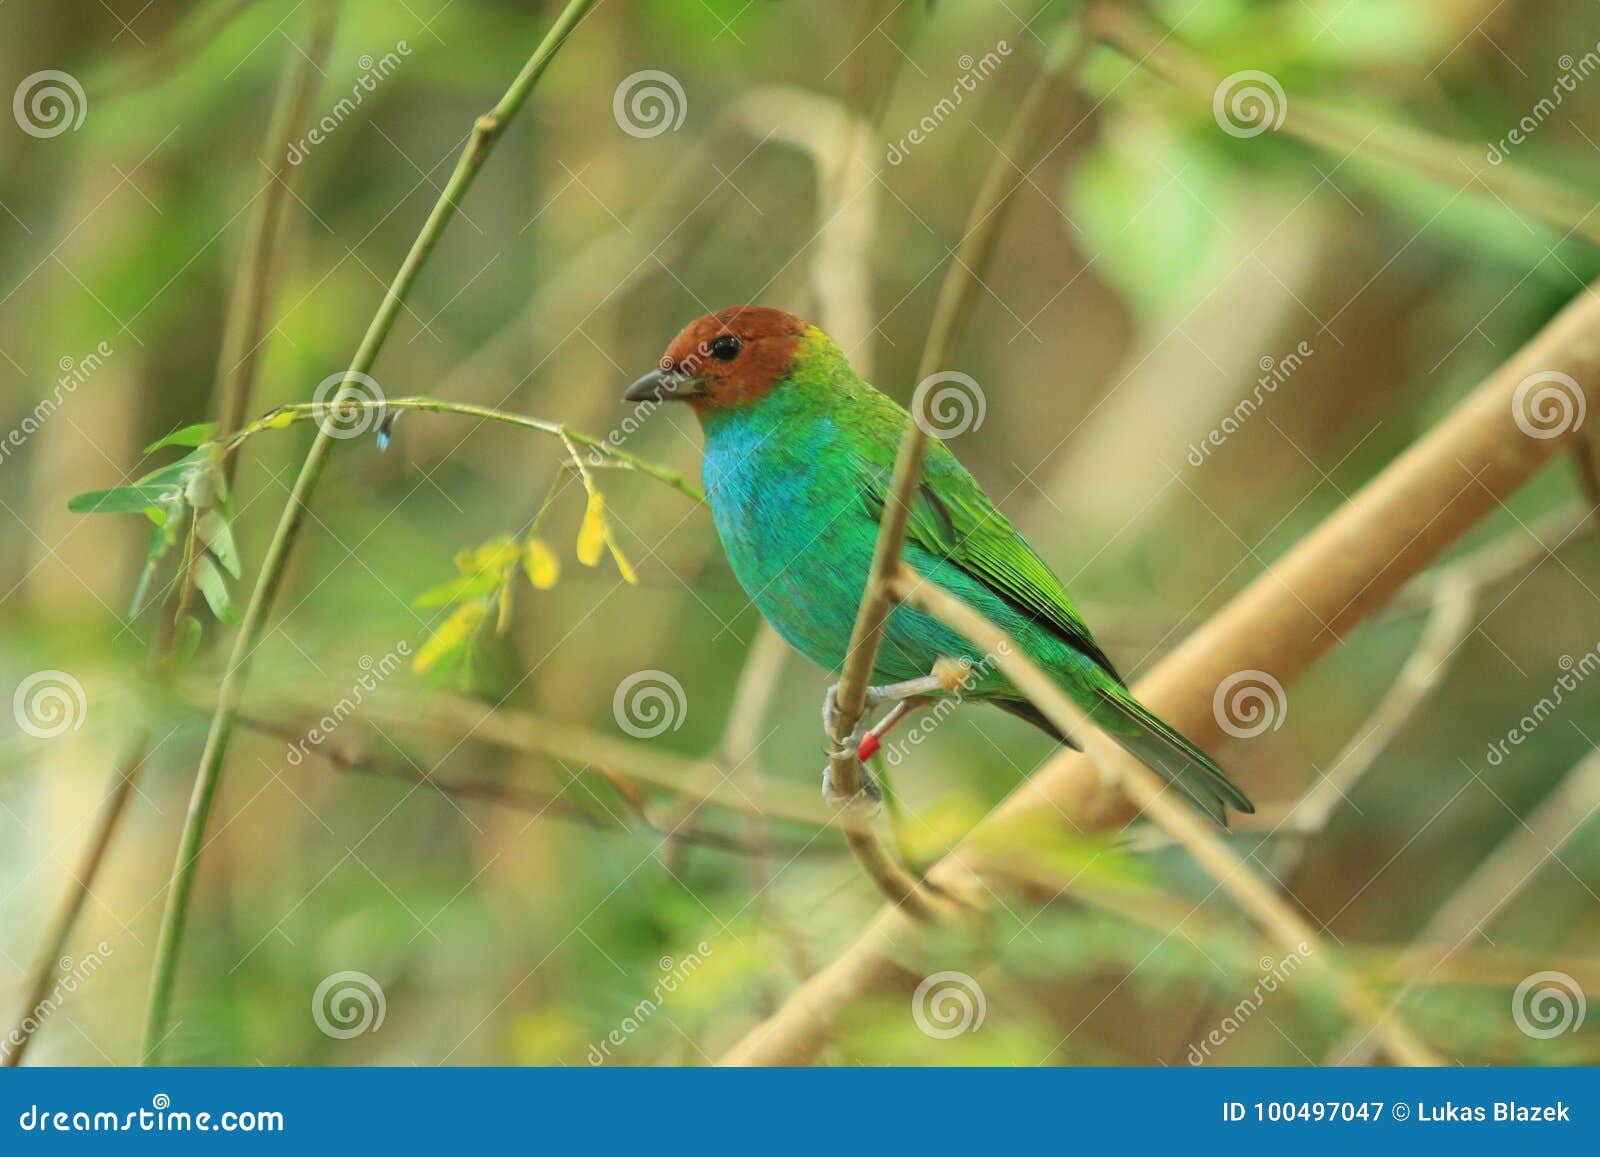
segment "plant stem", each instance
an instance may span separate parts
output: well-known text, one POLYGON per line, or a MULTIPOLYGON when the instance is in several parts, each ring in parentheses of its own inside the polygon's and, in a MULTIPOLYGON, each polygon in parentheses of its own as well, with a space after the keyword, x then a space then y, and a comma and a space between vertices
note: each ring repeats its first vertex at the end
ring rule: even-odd
MULTIPOLYGON (((158 1063, 167 1033, 176 974, 201 848, 252 657, 286 571, 288 557, 331 450, 332 435, 327 428, 320 430, 302 465, 263 562, 262 570, 250 599, 227 666, 198 770, 174 865, 153 968, 143 1045, 143 1063, 158 1063)), ((370 371, 424 265, 509 121, 515 116, 563 43, 598 0, 571 0, 496 106, 476 121, 467 146, 390 286, 350 365, 336 403, 348 394, 351 379, 370 371)))
POLYGON ((1122 788, 1145 815, 1172 836, 1241 906, 1285 952, 1295 954, 1320 971, 1336 990, 1348 1014, 1378 1035, 1395 1061, 1409 1066, 1437 1066, 1443 1062, 1361 983, 1332 959, 1332 952, 1308 921, 1247 865, 1188 804, 1174 798, 1175 792, 1154 772, 1118 747, 1076 703, 994 623, 939 585, 903 567, 890 582, 894 597, 939 620, 989 655, 1015 686, 1065 734, 1073 736, 1099 771, 1122 788))
POLYGON ((73 884, 63 898, 56 918, 40 952, 26 1000, 12 1037, 16 1042, 0 1059, 5 1067, 19 1067, 37 1028, 38 1020, 33 1014, 46 998, 101 864, 126 808, 148 753, 149 735, 146 730, 136 738, 126 757, 117 764, 115 781, 103 800, 93 835, 72 877, 73 884))
MULTIPOLYGON (((300 167, 288 164, 289 145, 302 136, 321 81, 320 63, 326 60, 338 22, 338 4, 320 3, 313 15, 309 49, 291 51, 286 76, 278 92, 265 143, 271 163, 271 179, 252 207, 244 256, 236 278, 218 358, 218 395, 216 403, 219 436, 227 437, 242 426, 250 412, 266 330, 280 244, 285 230, 288 205, 294 192, 300 167)), ((224 464, 225 477, 232 483, 234 462, 224 464)))
MULTIPOLYGON (((1082 42, 1068 30, 1059 37, 1012 121, 994 162, 986 172, 955 256, 947 270, 919 368, 919 381, 945 367, 969 310, 980 269, 987 264, 1013 192, 1023 181, 1009 179, 1013 163, 1028 164, 1038 150, 1040 131, 1052 102, 1048 100, 1064 73, 1082 58, 1082 42)), ((898 569, 907 529, 911 497, 918 484, 929 435, 924 414, 913 414, 899 447, 868 578, 835 694, 836 722, 828 768, 834 791, 849 798, 861 789, 860 763, 847 741, 866 709, 866 690, 893 607, 887 583, 898 569)), ((870 846, 871 836, 859 824, 846 824, 852 845, 864 867, 886 893, 903 905, 917 896, 913 878, 881 849, 870 846)))
POLYGON ((319 403, 294 403, 278 407, 247 425, 224 443, 224 453, 230 455, 251 436, 280 426, 308 420, 322 421, 330 410, 407 410, 461 415, 542 432, 588 448, 611 459, 616 464, 654 478, 701 504, 705 501, 703 492, 679 472, 622 450, 610 442, 559 423, 473 404, 417 396, 383 400, 350 398, 326 405, 319 403))
MULTIPOLYGON (((225 433, 237 428, 252 392, 265 330, 273 254, 285 228, 290 175, 279 164, 274 181, 257 200, 221 343, 215 405, 225 433), (237 403, 240 415, 230 420, 231 401, 237 403)), ((19 1065, 38 1026, 30 1016, 49 990, 51 982, 149 756, 153 733, 143 722, 134 730, 103 799, 96 827, 36 965, 29 996, 13 1035, 19 1042, 3 1059, 7 1066, 19 1065)), ((309 49, 289 52, 263 145, 270 155, 286 155, 288 143, 300 136, 321 80, 321 64, 326 61, 339 15, 337 3, 319 4, 309 16, 309 49)), ((163 680, 168 676, 181 625, 194 590, 190 531, 174 614, 159 616, 143 679, 163 680)), ((225 14, 230 21, 237 8, 225 14)))

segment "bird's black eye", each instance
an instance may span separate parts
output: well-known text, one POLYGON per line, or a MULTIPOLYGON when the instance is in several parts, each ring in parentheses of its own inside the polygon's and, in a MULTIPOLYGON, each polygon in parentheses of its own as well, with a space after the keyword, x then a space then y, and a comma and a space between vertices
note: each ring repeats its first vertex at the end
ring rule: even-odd
POLYGON ((730 361, 737 357, 742 347, 741 339, 733 335, 725 334, 716 338, 710 345, 709 350, 712 356, 719 360, 730 361))

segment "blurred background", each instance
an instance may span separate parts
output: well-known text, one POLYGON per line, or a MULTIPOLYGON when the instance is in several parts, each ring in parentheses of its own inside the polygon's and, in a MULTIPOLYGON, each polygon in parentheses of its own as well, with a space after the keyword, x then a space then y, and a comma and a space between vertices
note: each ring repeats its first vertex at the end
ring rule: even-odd
MULTIPOLYGON (((1066 581, 1123 673, 1137 678, 1436 422, 1600 271, 1592 233, 1523 210, 1464 168, 1454 184, 1272 129, 1170 77, 1195 60, 1275 101, 1345 113, 1356 143, 1399 124, 1460 143, 1486 174, 1535 173, 1593 201, 1600 177, 1600 22, 1593 6, 1513 0, 1167 0, 1122 8, 1155 45, 1075 51, 1075 2, 603 1, 566 42, 462 203, 371 370, 376 395, 462 401, 557 422, 698 479, 698 434, 687 412, 636 416, 618 397, 694 316, 751 301, 818 319, 880 389, 909 400, 936 296, 985 173, 1000 164, 1015 194, 954 361, 978 385, 952 447, 1066 581), (1062 74, 1022 155, 1005 138, 1048 61, 1062 74)), ((853 939, 879 904, 817 799, 825 674, 773 642, 727 568, 705 509, 653 477, 594 468, 600 512, 558 438, 453 414, 408 413, 336 442, 255 664, 201 861, 165 1059, 190 1064, 704 1064, 716 1057, 853 939)), ((238 579, 222 557, 184 598, 185 534, 156 562, 138 614, 130 614, 154 527, 138 513, 70 513, 73 494, 123 485, 192 452, 146 446, 191 423, 303 401, 346 365, 468 139, 563 7, 533 0, 211 0, 11 0, 0 9, 0 93, 16 94, 0 135, 0 686, 14 706, 0 727, 0 1028, 30 1022, 27 1063, 134 1064, 168 875, 234 625, 316 428, 306 421, 255 433, 228 462, 238 579), (112 792, 119 821, 61 950, 51 941, 112 792)), ((1558 460, 1374 620, 1358 629, 1218 755, 1262 808, 1233 838, 1441 1053, 1463 1063, 1571 1064, 1600 1061, 1600 1029, 1582 1013, 1600 977, 1600 762, 1584 762, 1600 735, 1600 561, 1577 473, 1558 460)), ((935 959, 957 990, 857 1007, 822 1056, 845 1064, 1308 1064, 1348 1056, 1350 1027, 1321 983, 1269 948, 1182 855, 1135 831, 1039 853, 1057 899, 1040 911, 1001 899, 982 931, 939 939, 935 959)), ((886 817, 913 863, 931 861, 1052 754, 1043 737, 1001 713, 972 707, 939 722, 887 764, 900 804, 886 817)))

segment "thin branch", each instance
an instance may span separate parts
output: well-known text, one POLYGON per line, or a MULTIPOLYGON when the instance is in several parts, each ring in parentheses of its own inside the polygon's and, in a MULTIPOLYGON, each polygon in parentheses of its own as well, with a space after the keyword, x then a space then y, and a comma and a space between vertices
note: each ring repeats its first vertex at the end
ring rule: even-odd
POLYGON ((1309 838, 1323 832, 1340 802, 1345 800, 1441 680, 1473 626, 1474 592, 1465 579, 1443 580, 1436 586, 1434 610, 1426 622, 1416 646, 1374 710, 1360 726, 1354 739, 1339 753, 1331 767, 1295 804, 1285 822, 1293 837, 1293 850, 1281 860, 1275 875, 1292 881, 1309 838))
MULTIPOLYGON (((554 760, 566 767, 616 768, 630 779, 677 795, 699 797, 703 803, 742 815, 796 823, 812 828, 827 828, 836 818, 812 793, 782 780, 765 780, 759 787, 731 784, 723 776, 707 787, 705 760, 668 753, 653 745, 623 739, 508 707, 495 707, 456 694, 382 694, 361 701, 358 716, 370 725, 425 732, 449 739, 454 745, 468 740, 554 760)), ((349 690, 302 683, 249 697, 244 706, 258 718, 275 718, 282 714, 321 711, 349 690)), ((185 686, 186 696, 197 703, 206 699, 204 686, 185 686)))
MULTIPOLYGON (((712 830, 677 831, 653 815, 642 792, 623 776, 611 770, 596 768, 639 824, 633 828, 613 815, 576 804, 559 793, 546 793, 484 777, 462 777, 443 780, 394 759, 381 757, 369 751, 352 751, 329 743, 313 747, 310 752, 334 770, 422 785, 447 796, 479 800, 531 813, 537 818, 568 820, 596 830, 628 834, 642 831, 752 858, 766 853, 764 849, 747 840, 712 830)), ((302 740, 309 730, 284 720, 267 720, 240 714, 240 725, 260 734, 276 737, 292 744, 302 740)), ((783 852, 795 856, 836 854, 840 850, 836 844, 820 844, 814 839, 778 843, 783 852)))
MULTIPOLYGON (((321 64, 326 61, 338 21, 338 3, 324 2, 315 7, 308 47, 290 52, 287 74, 279 90, 263 148, 270 161, 270 180, 252 207, 242 261, 237 273, 218 356, 216 408, 219 436, 229 437, 243 425, 252 407, 259 368, 269 328, 268 321, 283 236, 286 231, 289 204, 299 183, 300 166, 288 163, 290 144, 303 136, 322 79, 321 64)), ((231 484, 235 459, 224 464, 225 476, 231 484)))
MULTIPOLYGON (((1558 454, 1565 453, 1570 437, 1531 438, 1517 424, 1513 399, 1520 383, 1536 372, 1559 371, 1584 384, 1586 408, 1600 407, 1600 293, 1590 286, 1447 417, 1392 463, 1142 679, 1134 691, 1149 708, 1204 747, 1223 737, 1212 703, 1215 690, 1228 676, 1243 670, 1266 671, 1287 686, 1360 622, 1374 615, 1401 587, 1558 454)), ((814 1057, 834 1025, 855 1002, 917 980, 892 962, 918 939, 916 925, 886 907, 856 941, 802 987, 784 1008, 748 1033, 724 1059, 729 1064, 802 1064, 814 1057)), ((1082 832, 1123 825, 1135 812, 1126 797, 1081 756, 1063 750, 1017 790, 965 842, 929 871, 929 877, 950 889, 974 873, 962 860, 963 849, 993 827, 1029 816, 1057 819, 1082 832)))
MULTIPOLYGON (((1475 935, 1524 890, 1540 868, 1600 810, 1600 749, 1593 750, 1579 762, 1527 817, 1518 820, 1509 833, 1434 914, 1409 950, 1433 959, 1425 972, 1413 971, 1393 999, 1396 1004, 1419 983, 1429 983, 1435 971, 1449 963, 1475 935)), ((1372 1050, 1365 1035, 1352 1033, 1328 1054, 1342 1064, 1367 1064, 1372 1050)))
POLYGON ((1297 953, 1329 979, 1351 1017, 1374 1030, 1397 1062, 1415 1066, 1432 1066, 1442 1063, 1400 1019, 1385 1009, 1360 982, 1332 960, 1333 950, 1321 940, 1314 928, 1246 865, 1203 819, 1159 776, 1123 750, 1037 665, 1000 629, 974 609, 926 578, 903 569, 891 582, 894 596, 955 630, 994 661, 1011 682, 1064 733, 1076 737, 1099 772, 1122 788, 1146 817, 1165 829, 1262 927, 1283 951, 1297 953))
MULTIPOLYGON (((250 663, 287 570, 288 558, 332 448, 333 437, 326 427, 320 430, 302 465, 267 552, 223 676, 172 871, 152 975, 142 1054, 145 1063, 158 1063, 165 1042, 178 965, 199 858, 250 663)), ((561 45, 598 0, 571 0, 496 106, 476 121, 466 148, 390 286, 353 359, 335 402, 347 397, 351 383, 370 372, 426 262, 510 120, 518 113, 561 45)))
POLYGON ((1573 448, 1574 464, 1582 494, 1594 527, 1600 531, 1600 468, 1597 464, 1594 447, 1588 436, 1580 435, 1575 439, 1573 448))
MULTIPOLYGON (((223 333, 214 404, 225 432, 237 426, 228 424, 229 398, 248 401, 259 361, 255 355, 265 337, 272 259, 286 225, 289 176, 280 165, 274 180, 257 202, 235 282, 233 301, 223 333), (230 351, 248 351, 249 358, 230 363, 230 351)), ((37 962, 27 1003, 13 1035, 20 1042, 6 1055, 5 1064, 19 1065, 39 1022, 29 1014, 48 991, 62 955, 104 861, 110 843, 131 800, 148 756, 152 737, 149 725, 139 724, 105 794, 93 834, 37 962)), ((310 15, 310 37, 307 49, 289 52, 263 144, 269 155, 285 156, 289 142, 299 138, 321 80, 320 65, 326 62, 339 14, 337 3, 320 4, 310 15)), ((151 642, 148 677, 164 678, 179 638, 176 628, 183 620, 193 589, 192 558, 185 560, 175 614, 163 616, 151 642)), ((237 14, 238 6, 224 14, 224 24, 237 14)))
POLYGON ((0 1058, 0 1064, 11 1067, 20 1065, 41 1019, 33 1015, 50 991, 65 952, 109 847, 122 818, 148 755, 149 737, 147 732, 138 736, 129 754, 117 768, 112 786, 103 800, 91 839, 71 877, 72 881, 41 948, 19 1019, 9 1038, 14 1044, 0 1058))
MULTIPOLYGON (((1509 163, 1490 164, 1480 146, 1468 146, 1409 127, 1373 124, 1371 119, 1327 108, 1298 96, 1268 109, 1268 115, 1283 115, 1278 129, 1342 160, 1353 156, 1432 180, 1449 187, 1490 199, 1594 242, 1600 242, 1600 218, 1594 213, 1594 197, 1573 190, 1556 181, 1519 169, 1509 163)), ((1085 11, 1084 22, 1093 35, 1125 54, 1136 66, 1145 67, 1209 104, 1217 98, 1224 78, 1181 47, 1172 33, 1117 3, 1095 2, 1085 11)))
POLYGON ((409 410, 460 415, 533 430, 588 448, 608 459, 611 465, 639 472, 662 482, 698 503, 705 503, 703 491, 680 472, 622 450, 610 442, 559 423, 468 403, 446 401, 419 396, 388 399, 346 398, 330 403, 292 403, 275 408, 241 429, 223 444, 224 454, 230 456, 249 439, 265 431, 304 421, 323 422, 325 418, 344 412, 373 411, 381 412, 409 410))
MULTIPOLYGON (((1030 164, 1041 147, 1039 138, 1059 83, 1081 59, 1081 45, 1075 36, 1062 35, 1024 98, 978 191, 960 244, 946 272, 918 372, 919 382, 946 366, 978 285, 979 271, 986 267, 1013 193, 1022 182, 1011 178, 1014 166, 1030 164)), ((865 589, 835 693, 829 772, 831 784, 839 795, 852 799, 862 790, 861 765, 849 740, 867 710, 867 690, 892 608, 887 583, 898 568, 907 530, 911 500, 920 480, 923 456, 929 439, 927 415, 915 412, 905 431, 897 455, 865 589)), ((851 825, 852 843, 864 867, 884 892, 904 904, 917 895, 915 880, 899 866, 863 824, 851 825)))

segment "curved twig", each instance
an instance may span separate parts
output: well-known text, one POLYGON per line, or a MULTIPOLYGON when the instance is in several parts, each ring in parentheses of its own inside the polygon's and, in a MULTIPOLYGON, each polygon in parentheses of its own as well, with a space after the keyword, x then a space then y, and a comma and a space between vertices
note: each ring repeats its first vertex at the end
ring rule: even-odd
MULTIPOLYGON (((179 847, 176 854, 154 963, 142 1053, 145 1064, 158 1062, 167 1034, 167 1025, 197 865, 242 694, 247 683, 249 665, 286 572, 288 559, 333 445, 327 429, 320 431, 305 459, 279 521, 248 604, 218 694, 217 705, 201 757, 179 847)), ((358 380, 372 368, 418 276, 492 150, 562 45, 598 0, 570 0, 493 110, 478 119, 458 163, 387 291, 347 371, 337 401, 343 400, 352 380, 358 380)))
MULTIPOLYGON (((1400 587, 1559 453, 1565 453, 1570 437, 1531 438, 1516 423, 1513 401, 1518 385, 1535 372, 1560 371, 1583 383, 1590 412, 1600 405, 1600 293, 1590 286, 1442 421, 1153 669, 1134 689, 1141 702, 1204 747, 1222 736, 1211 698, 1223 679, 1241 670, 1267 671, 1285 685, 1305 671, 1347 631, 1380 609, 1400 587)), ((857 1000, 913 980, 889 955, 916 940, 916 926, 887 908, 843 954, 812 978, 782 1010, 751 1031, 724 1059, 732 1064, 800 1064, 813 1058, 835 1022, 857 1000)), ((1127 798, 1086 760, 1064 751, 1019 788, 979 830, 1024 816, 1060 817, 1080 831, 1102 830, 1124 823, 1136 812, 1127 798)), ((971 873, 959 847, 931 870, 930 878, 952 883, 971 873)))

